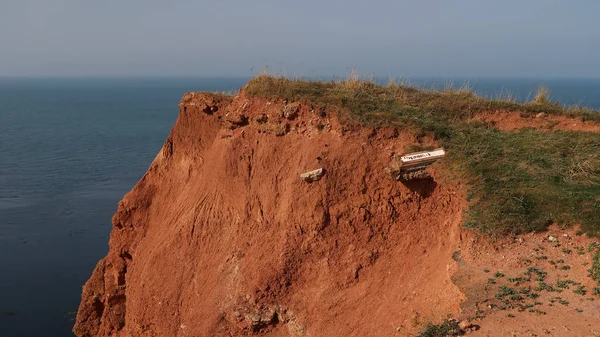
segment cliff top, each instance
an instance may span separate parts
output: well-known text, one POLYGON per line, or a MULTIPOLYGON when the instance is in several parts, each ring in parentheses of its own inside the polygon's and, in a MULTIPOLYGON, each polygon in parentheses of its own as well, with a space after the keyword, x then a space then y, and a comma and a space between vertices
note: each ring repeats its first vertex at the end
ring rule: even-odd
POLYGON ((565 107, 548 99, 548 91, 542 88, 532 102, 520 103, 508 100, 482 98, 467 89, 450 89, 443 92, 427 91, 393 83, 382 86, 367 80, 354 79, 327 82, 298 80, 267 76, 260 76, 251 80, 244 89, 246 95, 279 100, 302 101, 312 104, 315 109, 338 108, 346 122, 377 127, 387 125, 410 129, 423 137, 431 137, 448 150, 449 158, 445 164, 447 171, 468 183, 469 210, 465 218, 465 225, 492 234, 518 233, 545 230, 551 223, 581 225, 581 230, 591 235, 600 234, 600 125, 600 112, 578 107, 565 107))

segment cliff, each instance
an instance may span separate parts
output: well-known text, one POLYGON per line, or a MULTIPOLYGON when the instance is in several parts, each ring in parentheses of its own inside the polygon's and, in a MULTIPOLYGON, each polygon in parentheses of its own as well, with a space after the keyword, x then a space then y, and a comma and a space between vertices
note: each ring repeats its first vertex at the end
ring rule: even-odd
MULTIPOLYGON (((335 105, 322 91, 339 95, 338 87, 284 89, 275 96, 257 94, 258 83, 243 89, 234 97, 204 93, 186 93, 181 101, 179 117, 164 145, 138 184, 123 198, 114 217, 108 255, 99 262, 84 288, 74 331, 77 336, 407 336, 424 327, 425 322, 438 322, 450 316, 474 319, 494 316, 494 321, 482 325, 489 335, 509 335, 501 305, 516 313, 519 306, 529 308, 542 302, 526 304, 523 298, 512 301, 494 295, 498 288, 511 285, 499 276, 490 281, 490 267, 499 271, 493 275, 510 274, 521 283, 535 281, 521 277, 526 268, 546 268, 547 256, 559 258, 562 249, 539 234, 521 235, 514 223, 529 225, 523 232, 549 225, 541 200, 557 201, 547 207, 559 218, 580 220, 592 232, 598 219, 594 202, 597 159, 581 155, 599 147, 599 122, 555 114, 544 117, 536 110, 551 107, 505 105, 502 110, 465 112, 457 97, 487 109, 491 106, 462 93, 414 100, 412 89, 394 93, 407 107, 400 117, 422 128, 401 123, 354 123, 345 111, 354 109, 345 96, 335 105), (402 183, 389 178, 385 169, 393 157, 416 147, 450 145, 455 163, 463 160, 465 167, 437 164, 428 169, 433 179, 402 183), (469 201, 479 216, 477 225, 484 231, 491 218, 514 233, 506 240, 494 243, 461 227, 469 201), (411 115, 421 105, 428 107, 443 105, 439 98, 451 97, 458 108, 445 108, 450 124, 439 124, 435 114, 411 115), (555 188, 558 173, 568 175, 563 181, 570 190, 568 199, 544 193, 531 179, 548 179, 555 188), (321 179, 310 183, 299 178, 302 173, 321 168, 325 174, 321 179), (466 166, 478 177, 494 177, 466 187, 466 166), (526 159, 537 165, 540 152, 547 156, 536 170, 527 169, 526 159), (526 259, 542 249, 549 249, 545 259, 526 259), (318 100, 298 97, 297 92, 317 95, 318 100), (554 165, 554 158, 580 166, 554 165), (524 206, 530 197, 538 212, 524 206), (579 152, 569 152, 570 142, 575 142, 579 152), (560 168, 547 175, 548 167, 560 168), (532 139, 543 140, 534 146, 532 139)), ((547 322, 568 322, 585 333, 595 318, 591 300, 580 305, 587 312, 575 320, 559 308, 548 309, 547 322)), ((371 108, 376 96, 390 109, 389 98, 370 85, 358 85, 351 94, 371 108)), ((568 272, 584 278, 583 261, 568 272)), ((520 321, 522 329, 540 320, 537 316, 520 321)), ((590 290, 594 282, 586 278, 585 284, 590 290)), ((581 237, 580 244, 592 244, 581 237)))
POLYGON ((187 93, 180 104, 180 115, 163 147, 142 179, 122 200, 114 217, 109 252, 98 264, 83 290, 82 301, 74 331, 79 336, 237 336, 259 332, 266 336, 316 336, 387 335, 408 326, 414 312, 437 319, 456 312, 461 295, 449 278, 453 263, 451 256, 458 246, 463 195, 453 181, 430 180, 423 184, 406 185, 386 177, 385 168, 393 154, 405 151, 409 145, 422 142, 413 133, 395 128, 366 128, 341 125, 336 111, 300 103, 254 98, 242 92, 234 98, 212 94, 187 93), (327 174, 318 182, 306 183, 299 178, 300 173, 324 167, 327 174))

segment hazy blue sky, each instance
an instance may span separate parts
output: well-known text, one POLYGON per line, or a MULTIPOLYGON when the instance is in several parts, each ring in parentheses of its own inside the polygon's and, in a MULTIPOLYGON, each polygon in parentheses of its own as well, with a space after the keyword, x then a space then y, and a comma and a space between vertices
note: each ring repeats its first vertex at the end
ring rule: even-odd
POLYGON ((373 73, 379 76, 493 76, 600 77, 600 0, 505 0, 501 1, 469 0, 370 0, 293 0, 210 0, 202 1, 180 0, 0 0, 0 76, 50 76, 54 75, 81 76, 90 75, 117 76, 251 76, 267 65, 275 73, 285 72, 290 75, 346 75, 353 66, 362 74, 373 73))

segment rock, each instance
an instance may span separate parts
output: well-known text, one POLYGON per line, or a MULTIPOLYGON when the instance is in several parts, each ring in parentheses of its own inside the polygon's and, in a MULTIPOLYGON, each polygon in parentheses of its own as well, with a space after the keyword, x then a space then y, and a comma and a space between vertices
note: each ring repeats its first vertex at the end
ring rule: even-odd
POLYGON ((401 172, 401 168, 402 164, 398 157, 394 157, 390 162, 386 168, 386 172, 392 179, 397 181, 401 180, 402 175, 401 172))
MULTIPOLYGON (((203 105, 204 105, 202 109, 200 110, 203 112, 210 115, 219 110, 218 106, 213 104, 212 102, 208 103, 204 103, 203 105)), ((193 103, 190 103, 191 106, 195 106, 196 104, 192 102, 193 103)))
POLYGON ((300 104, 298 103, 291 103, 293 104, 286 105, 283 110, 282 115, 285 119, 291 120, 295 119, 298 115, 300 108, 300 104))
POLYGON ((239 126, 243 126, 248 124, 248 117, 243 114, 237 113, 232 113, 226 116, 226 121, 227 121, 234 125, 239 126))
POLYGON ((326 173, 324 168, 320 168, 315 170, 304 173, 300 175, 300 178, 306 182, 311 183, 320 180, 325 174, 326 173))
POLYGON ((274 130, 276 136, 283 136, 287 134, 290 130, 290 126, 289 123, 283 123, 285 124, 281 124, 275 127, 274 130))
POLYGON ((254 122, 260 123, 258 124, 263 124, 267 122, 268 120, 268 116, 265 114, 264 113, 257 115, 254 120, 256 121, 254 122))
POLYGON ((549 236, 548 239, 548 241, 553 242, 557 241, 557 239, 555 237, 551 236, 549 236))
POLYGON ((537 118, 543 118, 547 115, 543 112, 541 112, 537 114, 536 117, 537 118))
POLYGON ((464 331, 469 330, 473 325, 469 322, 465 320, 462 320, 458 325, 459 328, 464 331))
POLYGON ((261 318, 259 315, 248 313, 247 312, 244 316, 252 327, 256 327, 260 326, 261 322, 261 318))

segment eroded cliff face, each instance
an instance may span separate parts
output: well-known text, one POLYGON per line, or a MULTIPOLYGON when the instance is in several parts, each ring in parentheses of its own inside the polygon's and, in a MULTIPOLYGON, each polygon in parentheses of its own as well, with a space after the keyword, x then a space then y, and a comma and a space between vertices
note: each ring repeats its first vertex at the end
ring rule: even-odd
POLYGON ((165 144, 140 182, 123 199, 114 215, 109 254, 100 261, 84 288, 74 331, 79 336, 241 336, 254 334, 268 336, 380 336, 405 335, 412 331, 414 318, 438 320, 457 312, 462 295, 449 279, 455 265, 451 257, 459 243, 459 226, 464 197, 455 183, 444 179, 432 168, 434 180, 405 184, 390 179, 384 171, 392 156, 419 142, 431 145, 408 130, 344 126, 335 111, 305 103, 249 98, 243 91, 234 98, 219 95, 187 93, 180 104, 180 115, 165 144), (308 183, 300 179, 299 174, 322 167, 327 173, 318 181, 308 183))

